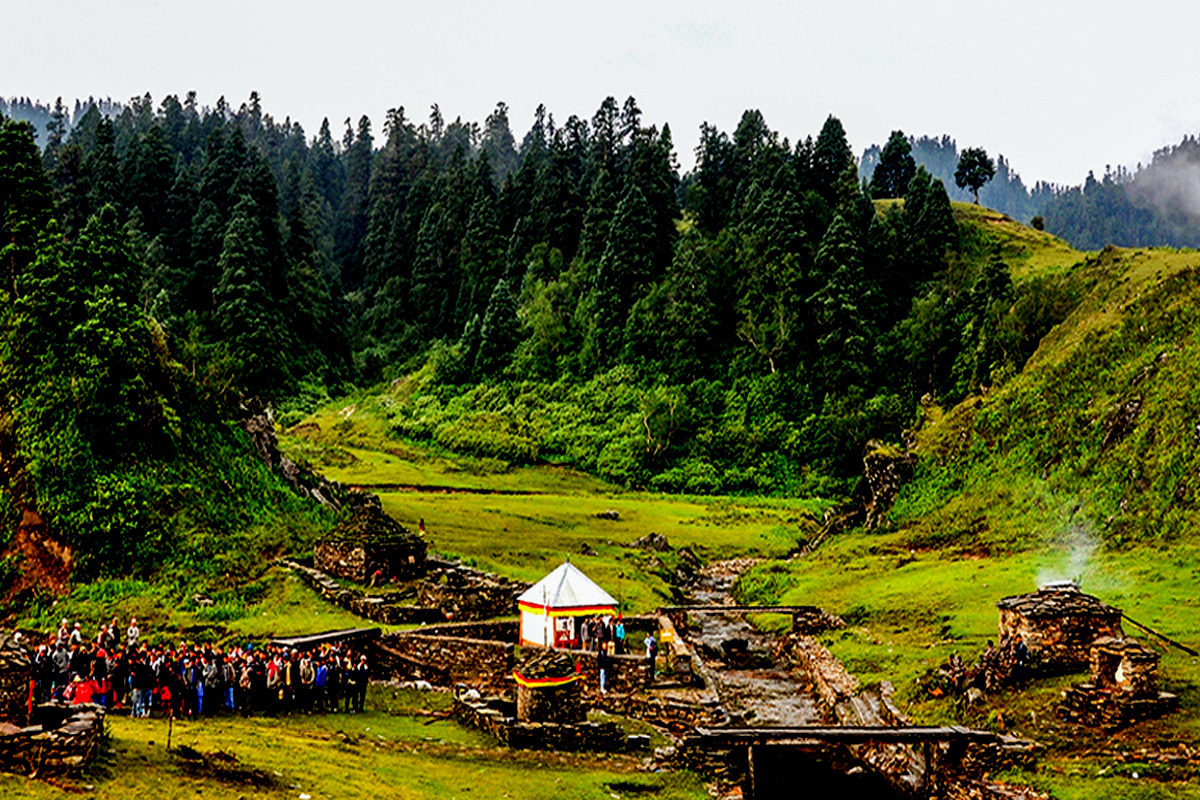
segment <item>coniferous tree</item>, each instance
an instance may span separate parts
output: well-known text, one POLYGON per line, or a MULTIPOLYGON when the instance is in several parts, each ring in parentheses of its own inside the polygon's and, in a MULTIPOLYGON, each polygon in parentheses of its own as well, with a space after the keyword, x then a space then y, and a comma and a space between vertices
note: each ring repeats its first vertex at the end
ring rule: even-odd
POLYGON ((584 260, 592 262, 598 261, 603 254, 608 241, 612 219, 616 212, 617 200, 609 173, 606 169, 602 169, 592 183, 587 202, 587 210, 584 217, 580 243, 579 254, 584 260))
POLYGON ((589 361, 597 365, 605 365, 618 354, 622 346, 621 339, 629 309, 644 294, 650 283, 658 277, 655 273, 655 227, 651 209, 637 185, 631 185, 617 208, 607 245, 595 272, 588 310, 586 356, 589 361))
POLYGON ((415 262, 413 269, 410 297, 413 317, 428 337, 439 338, 452 330, 453 305, 457 292, 450 247, 445 237, 447 225, 446 210, 442 203, 438 202, 428 210, 417 234, 415 262))
POLYGON ((517 304, 507 281, 502 279, 497 281, 490 297, 480 331, 479 347, 475 362, 475 373, 480 376, 491 376, 503 369, 508 363, 517 344, 519 332, 519 324, 517 316, 517 304))
POLYGON ((46 125, 46 144, 43 154, 43 163, 45 172, 50 175, 54 172, 60 152, 65 142, 69 124, 65 107, 62 102, 62 98, 58 96, 53 110, 46 125))
POLYGON ((126 194, 129 205, 140 213, 142 229, 151 237, 155 236, 161 231, 166 218, 168 200, 175 176, 173 159, 166 143, 163 128, 153 123, 146 132, 139 137, 129 160, 126 194))
POLYGON ((837 205, 838 195, 838 184, 846 170, 847 164, 853 164, 853 156, 840 120, 830 114, 822 128, 814 145, 812 160, 813 187, 830 205, 837 205))
POLYGON ((479 187, 472 205, 465 236, 463 240, 460 264, 463 277, 457 318, 467 320, 487 310, 483 297, 487 286, 495 287, 495 282, 503 276, 505 249, 498 225, 494 197, 487 188, 479 187))
POLYGON ((903 132, 898 130, 892 132, 882 151, 879 162, 871 178, 871 196, 876 199, 891 199, 903 197, 916 171, 916 165, 911 152, 911 144, 903 132))
POLYGON ((816 365, 822 385, 833 391, 841 391, 853 386, 862 386, 870 372, 872 348, 872 334, 870 316, 874 293, 864 272, 856 237, 849 223, 839 215, 822 238, 816 259, 818 273, 829 276, 824 286, 810 299, 818 324, 816 365))
POLYGON ((494 110, 487 118, 480 146, 482 152, 491 168, 494 185, 498 188, 510 174, 518 167, 519 160, 509 122, 507 105, 502 102, 497 104, 494 110))
POLYGON ((357 136, 347 120, 347 130, 343 142, 345 150, 345 181, 337 211, 335 231, 335 259, 342 265, 343 281, 347 287, 357 287, 363 280, 363 241, 367 233, 369 204, 369 193, 373 151, 373 140, 369 118, 363 115, 358 123, 357 136))
POLYGON ((53 211, 51 187, 44 174, 34 140, 32 127, 27 123, 11 121, 0 115, 0 267, 3 271, 3 285, 10 297, 18 297, 17 281, 35 258, 37 240, 49 221, 53 211))
POLYGON ((282 322, 269 288, 271 277, 266 269, 270 256, 261 222, 260 210, 251 195, 244 195, 235 208, 225 233, 219 262, 220 280, 214 292, 214 320, 221 337, 221 346, 228 353, 229 363, 217 365, 230 371, 229 381, 239 384, 251 393, 271 395, 283 386, 286 378, 283 361, 287 350, 282 322))
POLYGON ((120 205, 121 186, 120 169, 116 148, 115 134, 112 122, 106 117, 100 116, 96 129, 94 145, 85 163, 89 176, 92 193, 91 200, 91 208, 99 208, 106 204, 120 205))

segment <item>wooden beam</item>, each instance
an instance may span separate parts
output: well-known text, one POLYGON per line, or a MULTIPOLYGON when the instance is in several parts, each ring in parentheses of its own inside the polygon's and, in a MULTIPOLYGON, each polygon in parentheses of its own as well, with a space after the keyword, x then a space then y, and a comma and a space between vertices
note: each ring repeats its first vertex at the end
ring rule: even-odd
POLYGON ((786 614, 809 613, 822 613, 823 609, 813 606, 741 606, 719 605, 698 605, 694 606, 665 606, 658 609, 663 613, 677 612, 700 613, 719 612, 734 613, 771 613, 786 614))
POLYGON ((1122 612, 1122 618, 1140 629, 1157 637, 1188 654, 1192 656, 1200 656, 1199 652, 1181 643, 1170 638, 1156 630, 1134 620, 1122 612))
POLYGON ((931 741, 992 743, 1000 741, 1002 737, 990 731, 971 729, 959 726, 921 727, 813 727, 716 728, 697 728, 695 738, 699 744, 712 746, 733 745, 739 746, 781 744, 819 741, 841 743, 918 743, 931 741))
POLYGON ((379 638, 382 631, 378 628, 359 628, 330 631, 317 634, 272 639, 270 643, 275 646, 293 648, 298 650, 309 649, 325 644, 329 644, 367 640, 379 638))

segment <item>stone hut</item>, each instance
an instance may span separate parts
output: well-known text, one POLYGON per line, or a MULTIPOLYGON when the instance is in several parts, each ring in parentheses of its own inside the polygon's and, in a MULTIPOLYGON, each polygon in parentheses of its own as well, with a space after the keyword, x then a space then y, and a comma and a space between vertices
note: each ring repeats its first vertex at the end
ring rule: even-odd
POLYGON ((517 720, 524 723, 540 722, 573 725, 586 721, 586 709, 581 692, 580 675, 576 673, 574 662, 568 655, 551 651, 542 651, 525 660, 512 674, 517 684, 517 720))
POLYGON ((996 604, 999 610, 999 637, 1001 641, 1020 635, 1035 661, 1043 669, 1069 671, 1089 666, 1093 641, 1103 637, 1124 637, 1121 625, 1121 610, 1102 602, 1098 598, 1082 593, 1075 584, 1066 582, 1042 587, 1036 592, 1004 598, 996 604))
POLYGON ((1110 727, 1123 727, 1139 720, 1160 716, 1177 708, 1178 698, 1174 695, 1159 691, 1157 680, 1159 654, 1134 638, 1102 637, 1091 646, 1089 682, 1072 686, 1063 692, 1063 700, 1055 712, 1063 719, 1088 725, 1110 727))
POLYGON ((394 578, 405 580, 420 577, 424 572, 427 544, 419 534, 409 531, 385 513, 377 496, 363 493, 352 495, 348 516, 316 545, 314 552, 315 567, 320 571, 361 583, 368 583, 378 570, 385 581, 394 578))

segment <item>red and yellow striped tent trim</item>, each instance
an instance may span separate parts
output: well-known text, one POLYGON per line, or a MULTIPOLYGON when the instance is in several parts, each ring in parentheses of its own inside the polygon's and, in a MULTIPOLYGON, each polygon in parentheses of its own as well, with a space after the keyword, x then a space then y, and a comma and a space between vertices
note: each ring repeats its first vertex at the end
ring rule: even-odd
POLYGON ((518 671, 514 670, 512 674, 515 681, 521 686, 528 688, 547 688, 565 685, 579 679, 580 675, 572 675, 560 677, 527 678, 518 671))
POLYGON ((587 616, 601 614, 616 614, 616 605, 601 605, 549 608, 542 605, 521 601, 518 603, 520 611, 535 614, 556 617, 587 616))

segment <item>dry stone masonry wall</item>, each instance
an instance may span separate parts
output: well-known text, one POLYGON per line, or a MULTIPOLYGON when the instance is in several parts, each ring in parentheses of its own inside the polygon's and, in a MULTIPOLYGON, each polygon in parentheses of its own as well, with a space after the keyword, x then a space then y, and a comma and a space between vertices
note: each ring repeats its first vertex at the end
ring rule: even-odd
MULTIPOLYGON (((511 641, 477 638, 469 636, 480 631, 463 630, 461 635, 455 635, 454 626, 439 626, 432 628, 403 632, 382 637, 377 646, 386 654, 394 656, 391 665, 397 678, 441 679, 451 683, 462 683, 485 690, 501 691, 512 685, 511 673, 514 665, 515 644, 511 641)), ((514 629, 513 636, 515 640, 515 623, 511 623, 514 629)))
POLYGON ((1157 676, 1158 654, 1137 640, 1130 638, 1103 637, 1094 642, 1090 651, 1090 682, 1072 686, 1063 691, 1062 700, 1055 712, 1063 720, 1096 727, 1121 728, 1143 719, 1157 717, 1173 711, 1178 707, 1178 696, 1158 691, 1157 676))
POLYGON ((90 763, 97 754, 104 730, 104 708, 91 704, 70 705, 62 704, 45 704, 34 708, 34 725, 18 728, 0 722, 0 769, 38 777, 47 777, 72 773, 90 763))
POLYGON ((628 749, 629 743, 621 727, 615 722, 596 723, 584 721, 573 724, 561 724, 553 722, 521 722, 516 718, 516 704, 497 697, 488 697, 475 700, 460 698, 455 700, 453 711, 456 718, 493 736, 505 745, 513 748, 567 751, 616 752, 628 749))

